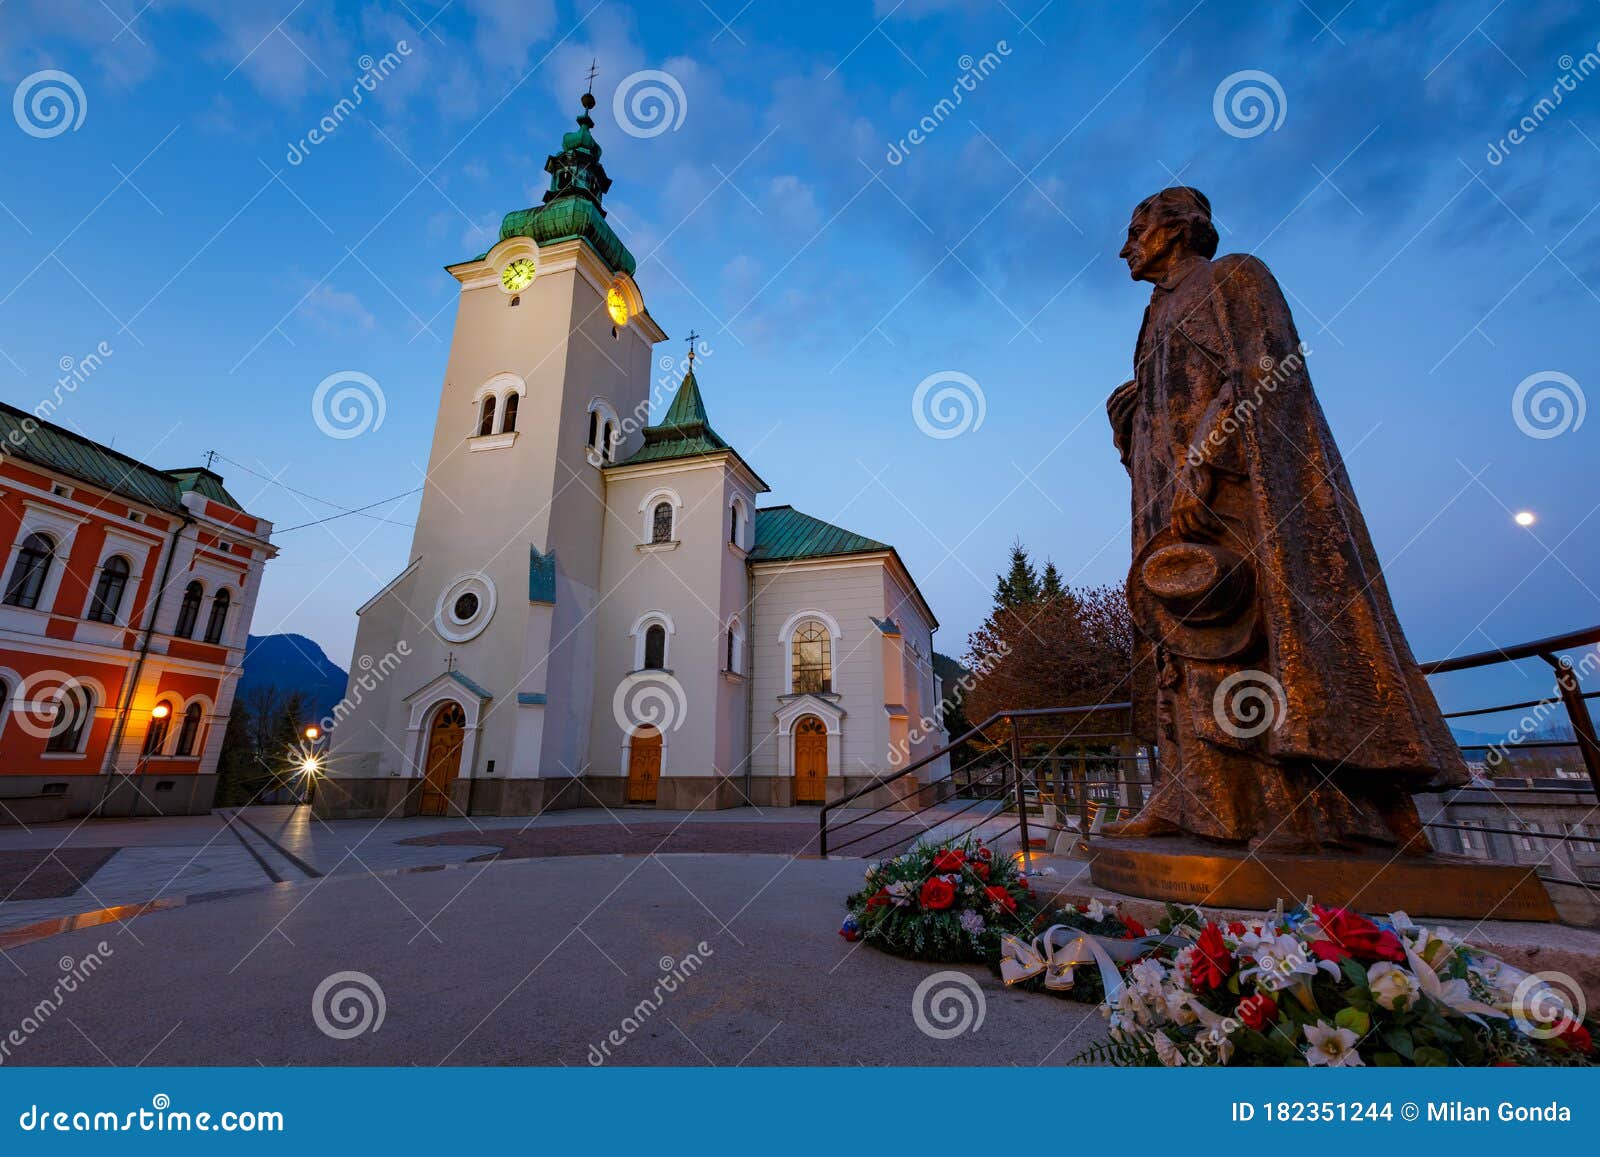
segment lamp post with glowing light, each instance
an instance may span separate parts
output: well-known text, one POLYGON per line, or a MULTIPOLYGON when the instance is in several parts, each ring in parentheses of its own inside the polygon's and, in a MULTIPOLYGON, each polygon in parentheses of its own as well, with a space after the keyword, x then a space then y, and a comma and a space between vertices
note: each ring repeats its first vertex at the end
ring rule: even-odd
POLYGON ((323 732, 317 724, 308 724, 302 732, 305 740, 300 753, 299 770, 304 779, 305 794, 304 801, 306 806, 313 805, 317 779, 321 771, 321 760, 319 754, 319 743, 323 738, 323 732))
POLYGON ((147 773, 150 757, 164 739, 165 721, 169 718, 171 711, 170 705, 163 701, 154 705, 150 712, 150 722, 136 768, 135 785, 135 795, 130 807, 130 815, 137 815, 138 800, 143 797, 142 782, 147 773))

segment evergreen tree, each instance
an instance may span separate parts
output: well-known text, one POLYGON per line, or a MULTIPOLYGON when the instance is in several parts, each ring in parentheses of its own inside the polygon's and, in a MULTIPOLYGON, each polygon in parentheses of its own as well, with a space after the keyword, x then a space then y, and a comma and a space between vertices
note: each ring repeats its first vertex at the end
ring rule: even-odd
POLYGON ((1068 594, 1058 571, 1052 560, 1048 559, 1040 580, 1040 597, 1043 601, 1050 602, 1061 600, 1068 594))
POLYGON ((1010 565, 1006 574, 997 576, 997 583, 994 597, 996 611, 1007 611, 1030 606, 1040 598, 1040 581, 1026 550, 1018 539, 1011 547, 1010 565))

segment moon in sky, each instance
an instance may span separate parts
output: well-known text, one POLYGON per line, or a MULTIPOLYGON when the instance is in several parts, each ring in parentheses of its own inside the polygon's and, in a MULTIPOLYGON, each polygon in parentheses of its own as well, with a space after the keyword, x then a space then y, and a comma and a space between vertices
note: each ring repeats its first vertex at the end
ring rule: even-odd
POLYGON ((1526 527, 1532 526, 1536 521, 1536 517, 1531 511, 1519 511, 1514 516, 1514 520, 1519 526, 1526 527))

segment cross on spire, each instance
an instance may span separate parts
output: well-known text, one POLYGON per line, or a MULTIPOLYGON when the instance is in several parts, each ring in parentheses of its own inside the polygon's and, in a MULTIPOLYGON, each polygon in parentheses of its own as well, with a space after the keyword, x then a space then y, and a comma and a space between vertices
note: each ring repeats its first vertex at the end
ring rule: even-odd
POLYGON ((591 67, 588 71, 588 92, 592 95, 593 82, 597 73, 597 58, 592 58, 591 67))
POLYGON ((689 365, 691 372, 696 356, 696 344, 701 335, 691 330, 687 336, 688 347, 688 359, 689 365))

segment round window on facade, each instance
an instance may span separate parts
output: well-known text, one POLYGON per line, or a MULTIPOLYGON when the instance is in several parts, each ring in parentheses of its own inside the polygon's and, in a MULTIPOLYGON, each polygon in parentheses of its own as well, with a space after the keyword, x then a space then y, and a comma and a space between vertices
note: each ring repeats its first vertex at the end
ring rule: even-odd
POLYGON ((452 613, 458 623, 468 623, 476 616, 480 603, 477 593, 467 591, 458 597, 452 607, 452 613))
POLYGON ((441 592, 436 609, 434 628, 443 639, 450 642, 464 642, 477 636, 486 628, 495 611, 496 593, 493 583, 486 574, 470 573, 456 578, 441 592))

